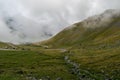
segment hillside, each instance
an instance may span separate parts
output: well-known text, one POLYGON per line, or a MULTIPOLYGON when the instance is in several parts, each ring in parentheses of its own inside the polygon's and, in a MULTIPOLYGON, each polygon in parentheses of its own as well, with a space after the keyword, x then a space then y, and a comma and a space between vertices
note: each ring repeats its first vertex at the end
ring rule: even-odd
MULTIPOLYGON (((120 11, 118 10, 108 10, 103 13, 102 14, 90 17, 87 19, 81 22, 76 23, 71 26, 68 27, 62 31, 52 38, 48 40, 41 42, 40 45, 44 46, 48 46, 48 48, 68 49, 68 51, 64 53, 67 55, 66 58, 69 65, 71 65, 71 66, 73 73, 74 74, 78 76, 79 80, 92 80, 88 78, 91 78, 95 80, 119 80, 120 78, 120 37, 120 11), (80 65, 79 69, 78 66, 78 65, 80 65), (82 75, 82 79, 81 77, 82 75)), ((37 45, 39 45, 38 43, 37 45)))
POLYGON ((17 47, 17 46, 11 43, 0 42, 0 47, 1 51, 3 48, 4 50, 7 49, 16 49, 17 47))
POLYGON ((90 17, 87 19, 81 22, 76 23, 69 27, 65 29, 52 38, 48 40, 44 41, 39 44, 44 45, 46 45, 52 48, 54 47, 55 48, 77 48, 86 47, 90 48, 94 47, 93 48, 97 46, 98 47, 116 47, 120 45, 120 40, 119 42, 120 36, 120 11, 118 10, 108 10, 103 13, 104 14, 97 15, 90 17))
POLYGON ((119 42, 120 36, 120 12, 116 10, 108 10, 103 13, 104 14, 94 16, 87 19, 81 22, 73 24, 73 25, 65 29, 52 38, 48 40, 38 43, 33 44, 29 43, 18 45, 14 45, 10 43, 6 43, 0 42, 0 80, 120 80, 120 40, 119 42))

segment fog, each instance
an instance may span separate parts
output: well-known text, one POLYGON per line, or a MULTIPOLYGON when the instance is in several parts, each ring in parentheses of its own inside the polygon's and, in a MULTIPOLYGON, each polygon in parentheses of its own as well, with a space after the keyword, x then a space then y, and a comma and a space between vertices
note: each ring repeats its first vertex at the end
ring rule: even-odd
POLYGON ((47 39, 53 36, 66 27, 76 22, 78 22, 90 16, 97 14, 99 14, 108 9, 120 9, 120 4, 119 6, 120 0, 0 0, 0 41, 7 42, 11 42, 16 44, 20 43, 31 42, 36 42, 47 39))

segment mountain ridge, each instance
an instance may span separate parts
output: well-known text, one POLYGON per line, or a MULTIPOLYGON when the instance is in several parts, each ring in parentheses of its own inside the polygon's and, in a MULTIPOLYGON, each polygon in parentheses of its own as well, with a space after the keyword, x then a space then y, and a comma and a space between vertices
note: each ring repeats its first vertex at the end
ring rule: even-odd
POLYGON ((108 44, 112 45, 116 44, 113 42, 119 42, 119 38, 117 37, 120 37, 119 33, 120 27, 119 28, 120 24, 120 10, 118 10, 110 9, 99 15, 97 15, 90 17, 89 18, 82 21, 74 24, 71 26, 66 28, 62 31, 52 38, 48 40, 38 43, 36 44, 45 45, 46 45, 52 48, 53 47, 60 48, 69 47, 73 47, 78 48, 76 47, 81 47, 81 45, 87 46, 89 45, 91 46, 96 45, 94 46, 108 44))

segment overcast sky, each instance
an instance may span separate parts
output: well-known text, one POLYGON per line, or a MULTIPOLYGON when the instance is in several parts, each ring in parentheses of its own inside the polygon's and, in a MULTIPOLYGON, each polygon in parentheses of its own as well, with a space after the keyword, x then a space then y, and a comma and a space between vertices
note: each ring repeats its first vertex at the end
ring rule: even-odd
POLYGON ((82 20, 92 15, 98 14, 103 12, 104 10, 109 9, 119 9, 120 7, 120 0, 0 0, 0 41, 10 42, 15 43, 30 42, 34 42, 46 39, 53 35, 54 35, 60 31, 64 28, 74 23, 82 20))

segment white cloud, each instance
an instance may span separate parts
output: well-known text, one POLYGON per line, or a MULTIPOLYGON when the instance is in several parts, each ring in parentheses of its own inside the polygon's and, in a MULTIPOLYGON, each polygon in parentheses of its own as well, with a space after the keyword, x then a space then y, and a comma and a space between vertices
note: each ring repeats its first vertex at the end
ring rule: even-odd
POLYGON ((54 35, 64 28, 71 24, 75 22, 80 21, 88 17, 89 16, 100 13, 107 9, 119 9, 120 7, 119 5, 120 1, 120 0, 80 0, 0 0, 0 41, 10 41, 14 43, 25 42, 33 42, 38 41, 49 38, 52 35, 54 35))

